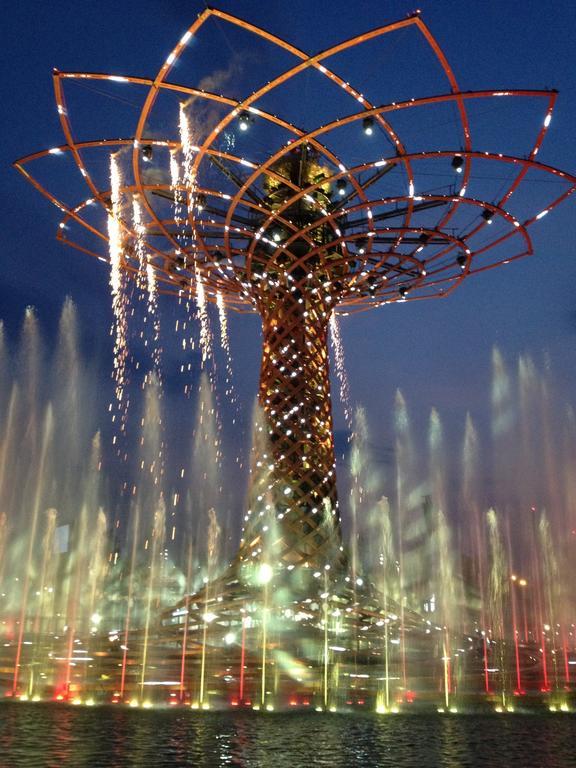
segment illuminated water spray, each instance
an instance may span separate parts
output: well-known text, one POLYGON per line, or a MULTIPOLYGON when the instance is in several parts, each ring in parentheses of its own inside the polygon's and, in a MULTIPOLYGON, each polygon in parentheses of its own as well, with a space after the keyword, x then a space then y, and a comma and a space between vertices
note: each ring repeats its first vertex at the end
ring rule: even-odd
POLYGON ((209 518, 207 548, 207 564, 205 582, 203 622, 202 636, 203 640, 202 644, 200 665, 199 696, 198 706, 204 709, 209 708, 209 703, 206 694, 206 685, 207 663, 206 654, 209 626, 217 617, 210 609, 211 601, 217 597, 210 588, 211 583, 218 560, 221 529, 218 522, 217 515, 213 508, 208 511, 209 518))
POLYGON ((505 552, 502 542, 498 518, 494 509, 490 509, 487 514, 491 563, 489 577, 489 609, 491 636, 498 655, 494 660, 498 672, 501 706, 505 709, 507 702, 509 685, 507 668, 505 661, 505 605, 508 592, 508 569, 505 552))

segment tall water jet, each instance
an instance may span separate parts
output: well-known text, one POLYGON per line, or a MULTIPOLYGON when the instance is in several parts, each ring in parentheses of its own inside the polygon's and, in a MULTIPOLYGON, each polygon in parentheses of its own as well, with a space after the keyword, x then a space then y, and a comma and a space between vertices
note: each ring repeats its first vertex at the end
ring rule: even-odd
POLYGON ((457 597, 456 576, 450 530, 446 516, 447 503, 445 471, 445 450, 443 442, 443 430, 438 412, 434 408, 430 414, 429 435, 430 477, 431 499, 435 514, 435 535, 431 541, 433 549, 429 562, 431 567, 428 576, 428 582, 435 585, 436 604, 435 611, 441 627, 442 637, 443 690, 445 707, 449 709, 454 691, 456 675, 460 670, 454 668, 457 655, 452 652, 452 634, 462 634, 462 625, 456 623, 456 611, 460 608, 459 612, 463 610, 463 601, 457 597))
POLYGON ((487 521, 489 536, 490 553, 489 594, 488 600, 490 621, 490 631, 492 650, 492 657, 497 663, 497 671, 499 683, 499 694, 502 708, 507 708, 510 689, 507 662, 505 622, 505 607, 509 589, 509 570, 497 515, 495 509, 490 509, 487 514, 487 521))
POLYGON ((560 575, 552 541, 549 521, 545 512, 541 513, 538 527, 541 557, 541 567, 544 597, 544 620, 541 630, 543 665, 546 665, 548 657, 551 662, 552 691, 556 694, 560 691, 560 671, 563 667, 560 653, 561 643, 559 643, 560 627, 557 614, 558 606, 558 592, 560 584, 560 575))
POLYGON ((199 681, 198 705, 203 709, 209 707, 209 703, 206 690, 207 658, 207 646, 209 626, 216 616, 211 609, 212 605, 217 599, 211 588, 219 558, 219 546, 221 531, 215 510, 211 507, 208 511, 209 522, 207 530, 207 547, 206 574, 204 578, 204 611, 202 617, 203 624, 199 681))
POLYGON ((161 495, 153 517, 152 529, 150 533, 151 542, 147 547, 149 551, 148 576, 145 586, 145 597, 141 667, 139 686, 140 698, 144 701, 144 689, 147 679, 149 656, 149 647, 151 623, 154 619, 153 612, 157 615, 161 602, 163 552, 165 536, 166 518, 166 511, 163 496, 161 495))
POLYGON ((24 569, 24 578, 21 596, 21 606, 18 624, 18 630, 17 647, 14 668, 12 688, 12 692, 15 696, 19 689, 21 667, 22 650, 27 624, 28 601, 30 597, 31 581, 35 573, 34 560, 36 538, 42 499, 46 480, 45 468, 48 451, 53 429, 53 420, 52 409, 48 407, 44 418, 38 455, 36 485, 32 500, 29 525, 27 554, 24 569))
POLYGON ((415 590, 419 591, 414 582, 420 584, 419 555, 418 550, 422 533, 418 528, 414 529, 411 519, 414 508, 414 449, 406 402, 401 392, 397 389, 395 398, 394 412, 396 470, 396 487, 397 527, 400 603, 400 634, 402 681, 404 690, 408 691, 407 657, 405 623, 406 593, 413 598, 415 590))
POLYGON ((501 505, 512 502, 509 478, 516 468, 514 464, 514 437, 515 413, 511 380, 506 363, 499 349, 494 347, 492 353, 492 372, 491 399, 492 415, 491 419, 492 445, 492 481, 491 485, 492 493, 492 504, 495 499, 499 499, 501 505))
POLYGON ((383 657, 383 668, 382 683, 376 698, 376 711, 382 713, 391 712, 391 674, 390 615, 391 603, 394 596, 398 601, 398 575, 394 544, 394 535, 392 523, 390 506, 387 497, 382 497, 373 509, 371 530, 377 549, 377 559, 375 573, 375 581, 381 596, 381 606, 383 613, 384 632, 382 653, 383 657))

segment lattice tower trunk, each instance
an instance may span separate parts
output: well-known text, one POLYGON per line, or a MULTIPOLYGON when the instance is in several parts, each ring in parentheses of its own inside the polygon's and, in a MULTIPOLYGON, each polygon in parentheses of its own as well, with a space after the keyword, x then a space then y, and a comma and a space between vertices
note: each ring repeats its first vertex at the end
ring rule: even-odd
POLYGON ((262 416, 254 459, 248 515, 239 555, 241 561, 248 562, 263 558, 273 565, 308 565, 315 568, 343 564, 341 531, 337 497, 329 374, 329 358, 327 341, 328 315, 320 301, 317 308, 297 292, 285 290, 276 294, 267 311, 263 311, 263 351, 260 377, 259 398, 262 416))

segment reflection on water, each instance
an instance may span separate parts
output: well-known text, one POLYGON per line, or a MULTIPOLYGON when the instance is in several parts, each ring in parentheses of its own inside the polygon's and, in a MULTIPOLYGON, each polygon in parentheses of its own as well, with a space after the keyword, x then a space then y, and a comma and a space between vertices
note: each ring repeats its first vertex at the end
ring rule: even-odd
POLYGON ((326 766, 332 768, 386 768, 473 768, 486 766, 492 768, 568 768, 576 766, 576 717, 569 715, 518 716, 478 715, 447 716, 425 715, 382 717, 371 715, 280 714, 259 716, 254 713, 193 713, 188 710, 139 712, 113 708, 89 709, 39 704, 32 705, 0 704, 0 767, 7 768, 159 768, 238 766, 245 768, 297 768, 301 766, 326 766))

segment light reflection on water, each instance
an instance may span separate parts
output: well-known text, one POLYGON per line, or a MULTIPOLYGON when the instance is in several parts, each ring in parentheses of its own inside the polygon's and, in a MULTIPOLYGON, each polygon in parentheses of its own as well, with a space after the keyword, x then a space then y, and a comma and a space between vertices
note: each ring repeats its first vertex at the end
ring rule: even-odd
POLYGON ((189 711, 136 711, 110 708, 88 709, 49 705, 6 704, 0 704, 0 768, 162 768, 236 766, 243 768, 293 768, 319 766, 334 768, 473 768, 485 766, 491 768, 571 768, 576 766, 576 717, 568 715, 509 716, 487 715, 464 715, 455 717, 427 715, 380 717, 369 715, 331 715, 294 713, 267 715, 251 713, 193 713, 189 711))

